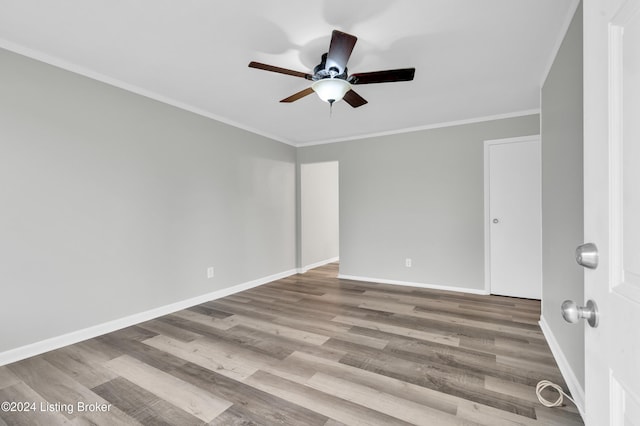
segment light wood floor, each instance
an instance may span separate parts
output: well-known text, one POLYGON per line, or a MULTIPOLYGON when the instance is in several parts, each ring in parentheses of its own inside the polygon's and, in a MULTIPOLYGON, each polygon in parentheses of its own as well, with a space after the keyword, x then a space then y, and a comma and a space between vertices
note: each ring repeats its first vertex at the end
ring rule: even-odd
POLYGON ((0 368, 0 401, 36 403, 34 412, 0 412, 0 425, 98 424, 103 425, 147 424, 152 425, 375 425, 582 425, 574 405, 548 409, 537 402, 534 387, 539 380, 548 379, 565 386, 537 323, 540 313, 540 302, 496 296, 485 296, 338 280, 337 263, 268 284, 0 368), (90 408, 104 408, 106 412, 86 410, 90 408))

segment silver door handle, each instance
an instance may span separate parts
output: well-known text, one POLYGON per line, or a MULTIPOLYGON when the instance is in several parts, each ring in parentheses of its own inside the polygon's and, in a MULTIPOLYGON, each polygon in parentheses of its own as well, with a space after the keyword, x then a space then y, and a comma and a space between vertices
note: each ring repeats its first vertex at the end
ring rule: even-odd
POLYGON ((599 255, 597 247, 594 243, 588 243, 580 245, 576 249, 575 254, 576 262, 580 265, 586 268, 592 269, 596 269, 598 265, 599 255))
POLYGON ((579 307, 573 300, 565 300, 561 306, 562 317, 569 323, 576 323, 581 319, 586 319, 589 325, 594 328, 598 326, 599 315, 596 303, 592 300, 587 301, 587 305, 583 307, 579 307))

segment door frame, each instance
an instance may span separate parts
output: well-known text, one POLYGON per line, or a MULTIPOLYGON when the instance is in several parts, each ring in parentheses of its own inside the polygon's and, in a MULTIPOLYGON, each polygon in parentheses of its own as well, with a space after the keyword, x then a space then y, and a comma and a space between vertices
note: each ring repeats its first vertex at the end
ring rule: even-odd
POLYGON ((486 294, 491 294, 491 241, 490 234, 491 230, 490 203, 490 160, 489 151, 491 146, 495 145, 517 143, 533 141, 541 142, 541 138, 540 134, 535 134, 526 136, 507 138, 488 140, 484 140, 484 230, 484 290, 486 294))

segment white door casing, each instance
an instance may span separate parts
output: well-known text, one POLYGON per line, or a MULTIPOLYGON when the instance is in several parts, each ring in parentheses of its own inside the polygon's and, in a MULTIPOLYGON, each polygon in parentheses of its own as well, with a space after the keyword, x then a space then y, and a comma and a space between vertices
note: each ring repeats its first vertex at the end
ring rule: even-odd
POLYGON ((538 135, 524 137, 485 141, 485 285, 490 293, 494 294, 537 299, 541 298, 542 267, 541 262, 541 166, 540 139, 538 135))
POLYGON ((595 300, 599 309, 599 326, 593 329, 585 323, 579 325, 585 327, 585 412, 587 425, 640 425, 640 0, 585 0, 584 5, 584 229, 585 242, 594 242, 600 251, 598 268, 585 270, 585 300, 595 300))

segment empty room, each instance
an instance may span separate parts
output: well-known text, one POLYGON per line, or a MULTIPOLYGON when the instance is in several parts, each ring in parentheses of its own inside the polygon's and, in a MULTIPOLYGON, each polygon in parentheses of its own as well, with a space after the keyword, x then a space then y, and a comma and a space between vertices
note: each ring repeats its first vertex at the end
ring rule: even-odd
POLYGON ((453 0, 187 1, 0 0, 0 426, 11 425, 640 425, 640 168, 640 0, 453 0))

